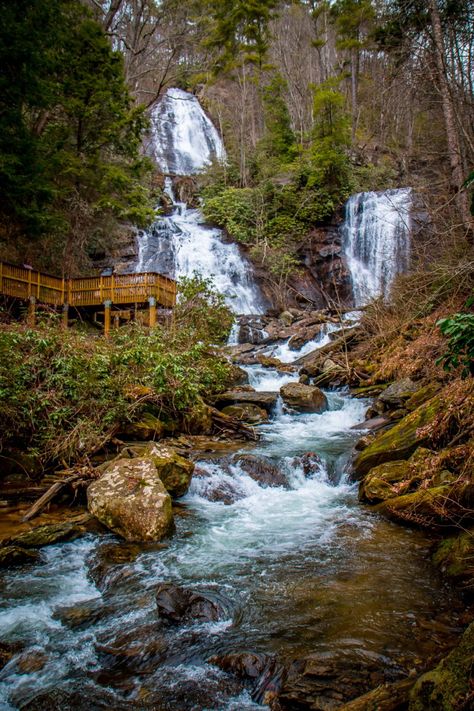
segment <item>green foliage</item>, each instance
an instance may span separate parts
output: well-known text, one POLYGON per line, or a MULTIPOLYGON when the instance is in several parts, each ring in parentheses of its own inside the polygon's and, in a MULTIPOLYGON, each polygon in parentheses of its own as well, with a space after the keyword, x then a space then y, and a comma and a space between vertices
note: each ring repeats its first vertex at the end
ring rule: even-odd
POLYGON ((178 283, 178 299, 174 314, 174 326, 177 331, 188 340, 204 342, 208 344, 216 344, 226 342, 234 320, 232 313, 226 304, 224 296, 216 291, 211 278, 204 278, 195 272, 193 277, 182 277, 178 283))
POLYGON ((33 331, 20 326, 0 327, 0 417, 3 425, 0 434, 0 449, 6 450, 17 447, 37 456, 45 463, 57 460, 75 461, 89 454, 108 439, 121 424, 138 419, 151 405, 162 420, 183 423, 190 411, 201 403, 201 398, 224 388, 227 383, 229 369, 227 361, 214 351, 212 343, 225 337, 232 323, 232 317, 219 296, 215 295, 207 281, 189 279, 181 286, 180 300, 175 319, 169 326, 150 331, 134 325, 113 331, 110 340, 73 330, 62 332, 54 320, 33 331))
POLYGON ((269 39, 268 26, 278 2, 274 0, 201 0, 201 11, 203 16, 209 18, 205 45, 216 53, 215 72, 232 69, 243 61, 261 66, 268 48, 269 39))
MULTIPOLYGON (((447 351, 438 359, 437 363, 442 363, 444 369, 448 371, 454 368, 462 367, 462 377, 466 377, 469 375, 474 375, 474 314, 470 313, 457 313, 450 317, 441 319, 437 324, 441 331, 448 339, 447 351)), ((470 303, 474 302, 473 298, 470 303)))
POLYGON ((256 150, 262 153, 258 161, 276 159, 279 166, 292 162, 296 154, 296 146, 295 137, 291 127, 290 116, 285 98, 286 83, 279 74, 275 74, 263 90, 263 113, 265 124, 265 133, 256 150))
POLYGON ((124 79, 121 53, 112 51, 107 37, 78 0, 20 0, 14 3, 0 0, 0 10, 3 19, 0 32, 0 188, 2 199, 0 210, 4 219, 16 222, 19 233, 37 241, 47 240, 59 258, 66 254, 70 262, 75 253, 88 252, 87 234, 102 228, 110 234, 119 220, 130 219, 142 226, 154 216, 144 183, 149 163, 140 156, 141 135, 146 125, 143 109, 133 107, 124 79))

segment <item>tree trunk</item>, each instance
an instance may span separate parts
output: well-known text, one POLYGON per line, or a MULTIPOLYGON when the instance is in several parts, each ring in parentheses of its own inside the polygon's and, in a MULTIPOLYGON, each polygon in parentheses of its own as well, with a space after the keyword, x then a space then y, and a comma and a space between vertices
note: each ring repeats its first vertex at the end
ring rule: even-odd
POLYGON ((351 132, 352 144, 354 145, 355 141, 358 115, 358 101, 357 97, 358 81, 358 48, 351 48, 351 92, 352 114, 352 134, 351 132))
POLYGON ((465 179, 462 163, 461 145, 456 123, 455 111, 450 91, 445 64, 445 48, 438 4, 438 0, 429 0, 430 14, 433 34, 434 50, 439 89, 441 95, 451 172, 451 184, 455 194, 456 205, 469 242, 473 241, 473 227, 467 192, 461 188, 465 179))

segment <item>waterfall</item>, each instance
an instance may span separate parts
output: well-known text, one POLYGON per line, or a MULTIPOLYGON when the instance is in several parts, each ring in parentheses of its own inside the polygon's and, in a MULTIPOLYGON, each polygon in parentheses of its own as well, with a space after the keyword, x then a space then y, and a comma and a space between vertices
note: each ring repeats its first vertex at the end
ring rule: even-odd
POLYGON ((151 133, 152 143, 149 150, 162 172, 166 174, 164 190, 173 204, 172 214, 158 219, 149 228, 138 233, 138 259, 135 271, 156 271, 177 279, 184 276, 191 277, 195 273, 212 278, 215 288, 224 295, 229 306, 236 314, 258 314, 264 312, 265 306, 258 288, 253 279, 252 268, 249 262, 243 258, 236 244, 223 241, 221 230, 205 225, 200 210, 191 209, 184 203, 177 202, 174 195, 171 175, 182 176, 196 174, 210 164, 213 159, 222 160, 225 156, 225 150, 218 132, 203 110, 196 97, 179 89, 169 89, 153 110, 151 116, 151 133))
POLYGON ((409 266, 410 252, 411 213, 413 201, 411 187, 377 192, 366 192, 353 195, 346 204, 345 221, 342 229, 345 254, 351 278, 355 306, 360 307, 372 299, 382 295, 388 295, 393 281, 397 274, 405 272, 409 266))

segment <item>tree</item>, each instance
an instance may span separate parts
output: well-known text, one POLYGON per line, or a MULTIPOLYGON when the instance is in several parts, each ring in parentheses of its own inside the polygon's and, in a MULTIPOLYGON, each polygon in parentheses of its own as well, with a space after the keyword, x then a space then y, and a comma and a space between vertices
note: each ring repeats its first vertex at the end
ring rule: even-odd
POLYGON ((18 4, 0 0, 4 20, 0 34, 1 87, 0 144, 0 186, 3 198, 1 209, 3 221, 16 224, 16 237, 25 236, 30 254, 32 242, 40 245, 45 238, 51 246, 50 259, 55 266, 62 264, 68 273, 76 270, 102 229, 109 239, 119 221, 128 219, 143 225, 153 214, 143 182, 148 163, 140 155, 141 136, 146 123, 142 108, 134 108, 124 80, 122 56, 112 50, 101 28, 90 16, 87 10, 75 0, 19 0, 18 4))
POLYGON ((339 37, 338 45, 340 49, 348 51, 350 58, 351 82, 352 128, 352 141, 354 143, 358 120, 358 88, 360 52, 367 44, 367 27, 374 18, 374 11, 371 0, 336 0, 331 10, 339 37))

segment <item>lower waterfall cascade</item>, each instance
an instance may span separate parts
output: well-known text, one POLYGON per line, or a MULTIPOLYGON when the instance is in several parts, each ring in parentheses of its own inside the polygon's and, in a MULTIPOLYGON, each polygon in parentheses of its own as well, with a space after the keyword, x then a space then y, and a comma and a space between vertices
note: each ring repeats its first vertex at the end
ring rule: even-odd
POLYGON ((171 177, 166 177, 164 191, 173 202, 173 211, 171 215, 159 218, 149 229, 140 231, 138 238, 138 260, 135 271, 156 271, 177 279, 184 276, 191 277, 195 273, 212 278, 216 290, 225 295, 228 304, 235 314, 259 314, 264 312, 265 306, 258 288, 253 279, 251 266, 241 254, 236 243, 223 242, 221 230, 205 225, 200 211, 196 209, 189 209, 185 203, 176 202, 173 192, 171 177))
POLYGON ((356 308, 363 306, 372 299, 382 295, 387 296, 397 274, 405 272, 409 267, 411 242, 411 213, 413 205, 413 194, 411 188, 401 188, 378 192, 364 192, 353 195, 346 203, 345 218, 342 230, 344 249, 352 284, 354 303, 356 308))

